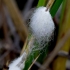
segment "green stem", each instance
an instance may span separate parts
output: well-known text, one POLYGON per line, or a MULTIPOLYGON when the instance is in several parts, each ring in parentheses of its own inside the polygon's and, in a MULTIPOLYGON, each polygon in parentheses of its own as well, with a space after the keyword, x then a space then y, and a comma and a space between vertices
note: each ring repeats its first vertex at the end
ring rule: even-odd
POLYGON ((45 6, 47 0, 39 0, 37 7, 45 6))
POLYGON ((63 0, 55 0, 54 4, 53 5, 50 10, 50 15, 51 13, 52 17, 54 17, 57 11, 61 4, 63 0))

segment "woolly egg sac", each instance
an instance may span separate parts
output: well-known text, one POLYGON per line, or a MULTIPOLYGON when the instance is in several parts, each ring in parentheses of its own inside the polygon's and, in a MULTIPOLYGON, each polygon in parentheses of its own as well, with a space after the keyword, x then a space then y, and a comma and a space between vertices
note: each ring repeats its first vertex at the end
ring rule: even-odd
POLYGON ((39 7, 41 8, 37 8, 34 12, 31 17, 30 23, 30 27, 29 25, 31 31, 37 40, 41 41, 42 40, 50 41, 49 40, 50 38, 53 32, 54 32, 55 26, 51 16, 48 9, 46 12, 46 7, 39 7))

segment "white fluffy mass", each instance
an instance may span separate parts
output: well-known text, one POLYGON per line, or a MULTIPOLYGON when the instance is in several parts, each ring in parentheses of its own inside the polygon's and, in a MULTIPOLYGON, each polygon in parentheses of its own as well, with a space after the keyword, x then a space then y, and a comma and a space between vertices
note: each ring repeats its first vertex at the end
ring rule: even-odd
POLYGON ((55 27, 54 24, 54 23, 48 9, 46 12, 46 7, 41 7, 37 9, 36 9, 31 17, 30 26, 30 28, 35 37, 39 40, 39 39, 42 40, 40 39, 45 39, 46 37, 47 42, 51 36, 53 32, 55 27))
POLYGON ((9 68, 9 70, 22 70, 18 67, 17 66, 9 68))
POLYGON ((24 51, 23 55, 13 61, 9 66, 9 70, 22 70, 24 68, 25 60, 27 56, 25 52, 24 51), (23 61, 23 59, 24 59, 24 60, 23 61))

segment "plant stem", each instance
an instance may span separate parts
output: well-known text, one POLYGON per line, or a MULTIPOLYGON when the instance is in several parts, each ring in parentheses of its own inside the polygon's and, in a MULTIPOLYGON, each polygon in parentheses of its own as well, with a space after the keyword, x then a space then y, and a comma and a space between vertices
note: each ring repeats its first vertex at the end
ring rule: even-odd
POLYGON ((45 6, 45 2, 48 0, 39 0, 37 7, 45 6))
POLYGON ((63 1, 64 0, 55 0, 55 1, 50 10, 50 15, 51 13, 52 17, 54 17, 58 9, 63 1))
POLYGON ((46 6, 47 10, 51 8, 55 0, 49 0, 48 4, 46 6))

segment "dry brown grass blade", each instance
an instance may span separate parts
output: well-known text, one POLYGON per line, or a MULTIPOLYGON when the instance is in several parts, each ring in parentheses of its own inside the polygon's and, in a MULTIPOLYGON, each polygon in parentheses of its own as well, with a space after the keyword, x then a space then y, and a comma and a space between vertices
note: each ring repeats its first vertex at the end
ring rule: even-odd
POLYGON ((48 4, 46 6, 47 10, 50 9, 53 4, 55 0, 49 0, 48 4))
POLYGON ((20 54, 21 56, 24 52, 26 48, 27 42, 27 38, 22 49, 20 54))
POLYGON ((3 25, 2 25, 4 33, 5 40, 9 39, 8 34, 8 30, 7 23, 5 15, 3 8, 3 4, 1 2, 1 9, 0 7, 1 10, 0 11, 2 15, 3 21, 3 25))
POLYGON ((16 4, 14 0, 3 0, 4 3, 7 7, 11 17, 12 17, 12 18, 14 22, 14 24, 22 40, 25 41, 26 38, 28 34, 28 31, 24 21, 21 16, 16 4))
POLYGON ((39 57, 41 55, 38 55, 31 65, 28 69, 29 70, 30 70, 33 65, 39 57))

